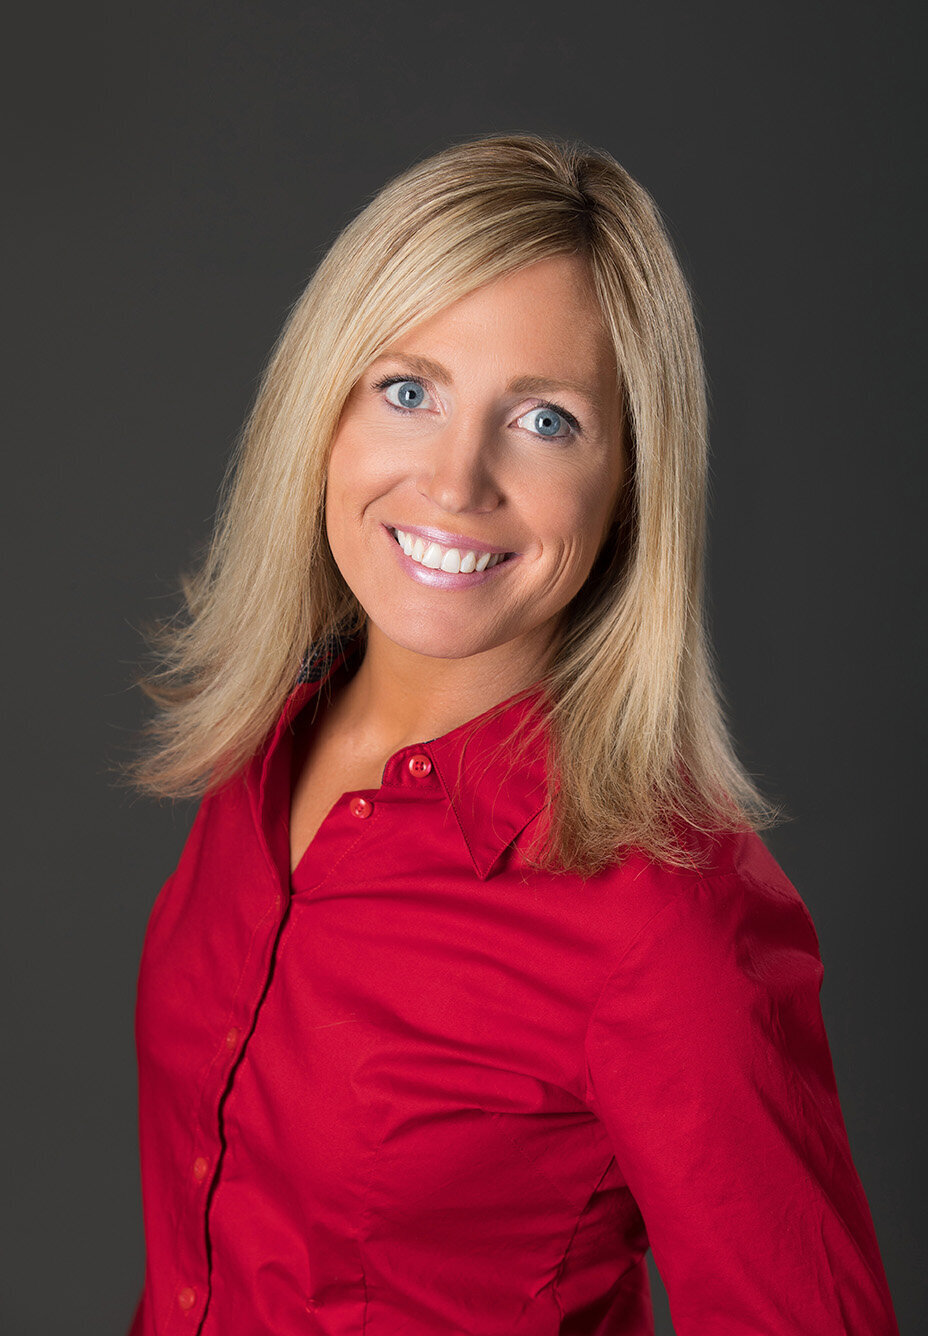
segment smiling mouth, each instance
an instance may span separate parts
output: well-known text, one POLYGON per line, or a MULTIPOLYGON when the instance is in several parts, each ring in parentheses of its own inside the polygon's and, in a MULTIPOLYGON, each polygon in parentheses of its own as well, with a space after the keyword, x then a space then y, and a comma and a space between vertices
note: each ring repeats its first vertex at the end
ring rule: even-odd
POLYGON ((395 527, 388 530, 406 556, 423 567, 452 574, 466 574, 484 571, 509 560, 514 553, 493 553, 455 547, 447 547, 431 540, 425 540, 395 527))

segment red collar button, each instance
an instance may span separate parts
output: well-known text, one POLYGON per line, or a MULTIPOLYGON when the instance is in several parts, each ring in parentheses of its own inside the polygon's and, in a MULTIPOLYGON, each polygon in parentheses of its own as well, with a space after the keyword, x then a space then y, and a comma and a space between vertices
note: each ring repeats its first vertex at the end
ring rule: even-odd
POLYGON ((407 764, 410 774, 417 778, 422 778, 428 775, 432 768, 432 763, 430 759, 427 755, 419 753, 412 755, 409 759, 407 764))
POLYGON ((368 800, 361 796, 354 796, 349 803, 351 814, 358 818, 367 818, 373 813, 373 804, 368 800))

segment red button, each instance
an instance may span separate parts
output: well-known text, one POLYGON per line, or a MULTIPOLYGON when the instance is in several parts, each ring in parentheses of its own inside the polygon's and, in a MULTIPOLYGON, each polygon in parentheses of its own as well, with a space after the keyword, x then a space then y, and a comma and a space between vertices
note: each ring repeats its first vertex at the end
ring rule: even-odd
POLYGON ((179 1306, 184 1312, 188 1312, 192 1309, 196 1302, 197 1296, 194 1288, 187 1286, 179 1290, 177 1296, 177 1301, 179 1306))
POLYGON ((239 1039, 239 1030, 235 1027, 231 1027, 226 1034, 225 1041, 226 1048, 230 1051, 234 1051, 239 1039))
POLYGON ((193 1175, 195 1180, 199 1183, 203 1181, 208 1173, 209 1165, 206 1158, 201 1156, 196 1158, 193 1164, 193 1175))
POLYGON ((350 811, 355 817, 362 818, 367 818, 372 814, 373 808, 373 804, 365 798, 360 796, 355 796, 350 803, 350 811))
POLYGON ((409 758, 408 765, 408 770, 413 776, 418 778, 427 776, 433 767, 430 758, 424 754, 415 754, 409 758))

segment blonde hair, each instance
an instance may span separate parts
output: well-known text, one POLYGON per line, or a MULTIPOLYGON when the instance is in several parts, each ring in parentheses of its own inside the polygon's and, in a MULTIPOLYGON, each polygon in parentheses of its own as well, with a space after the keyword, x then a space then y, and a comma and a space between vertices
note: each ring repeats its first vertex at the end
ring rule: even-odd
POLYGON ((562 636, 547 676, 551 757, 550 803, 537 865, 589 873, 613 861, 622 846, 636 846, 669 863, 689 862, 679 823, 704 831, 764 828, 774 815, 734 756, 723 718, 704 625, 703 584, 707 412, 701 353, 689 291, 653 201, 622 167, 605 153, 528 135, 505 135, 458 144, 414 166, 388 184, 337 238, 291 313, 267 366, 227 476, 212 544, 198 572, 184 583, 185 611, 154 633, 159 665, 141 684, 161 709, 149 725, 149 746, 130 772, 136 784, 149 792, 186 798, 216 787, 239 771, 259 746, 280 712, 307 647, 364 626, 364 616, 329 553, 323 522, 328 451, 345 401, 361 373, 397 335, 481 285, 540 259, 566 253, 584 257, 615 349, 629 463, 619 511, 587 582, 566 613, 562 636))

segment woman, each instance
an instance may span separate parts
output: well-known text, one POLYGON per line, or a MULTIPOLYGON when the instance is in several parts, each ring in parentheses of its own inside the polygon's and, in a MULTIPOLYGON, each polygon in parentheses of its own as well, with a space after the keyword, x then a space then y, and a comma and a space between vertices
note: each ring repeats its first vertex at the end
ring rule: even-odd
POLYGON ((153 909, 141 967, 138 1010, 142 1174, 149 1267, 134 1333, 610 1333, 639 1336, 653 1331, 645 1255, 650 1245, 666 1284, 678 1336, 774 1333, 876 1336, 897 1331, 869 1212, 849 1152, 818 1002, 823 967, 807 909, 755 833, 773 817, 733 755, 717 702, 701 613, 706 419, 701 361, 688 292, 651 200, 609 156, 521 135, 454 146, 394 180, 339 237, 294 310, 264 377, 205 567, 187 589, 188 620, 164 632, 162 668, 147 685, 162 708, 137 777, 151 792, 205 796, 179 865, 153 909))

